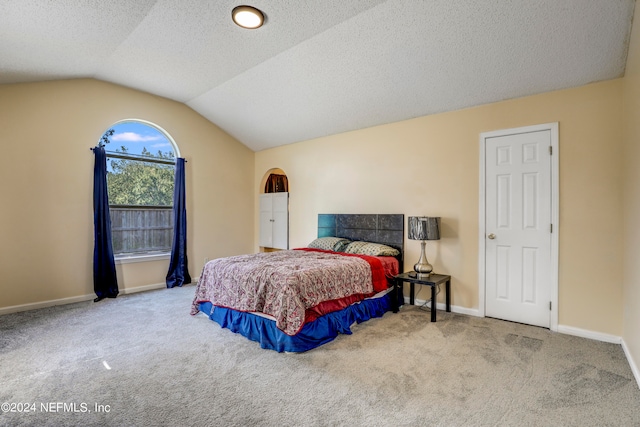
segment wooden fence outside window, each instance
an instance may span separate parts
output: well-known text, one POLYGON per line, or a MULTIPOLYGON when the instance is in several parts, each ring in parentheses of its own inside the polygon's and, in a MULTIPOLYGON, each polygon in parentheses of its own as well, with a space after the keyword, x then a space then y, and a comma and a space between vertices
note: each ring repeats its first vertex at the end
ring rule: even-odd
POLYGON ((110 206, 112 237, 114 254, 133 254, 167 252, 171 251, 173 235, 173 208, 165 206, 119 206, 110 206))

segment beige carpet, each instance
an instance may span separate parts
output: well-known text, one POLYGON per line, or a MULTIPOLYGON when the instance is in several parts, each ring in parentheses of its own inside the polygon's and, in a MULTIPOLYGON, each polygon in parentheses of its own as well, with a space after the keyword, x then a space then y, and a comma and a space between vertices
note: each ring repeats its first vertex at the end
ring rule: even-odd
POLYGON ((258 344, 223 329, 205 317, 188 315, 195 286, 123 296, 95 304, 89 302, 0 316, 0 402, 13 403, 13 410, 28 403, 30 412, 0 412, 0 425, 111 425, 115 426, 184 425, 248 426, 352 426, 640 426, 640 392, 620 346, 554 333, 543 329, 507 322, 438 312, 438 323, 429 323, 429 313, 407 305, 397 314, 389 313, 353 328, 354 333, 304 354, 281 354, 260 348, 258 344), (103 411, 94 411, 97 403, 103 411))

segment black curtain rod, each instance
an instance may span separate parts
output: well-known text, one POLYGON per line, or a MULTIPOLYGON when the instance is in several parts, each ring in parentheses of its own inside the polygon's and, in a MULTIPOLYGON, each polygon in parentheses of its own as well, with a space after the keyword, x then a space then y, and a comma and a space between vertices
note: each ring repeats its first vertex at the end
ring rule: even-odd
MULTIPOLYGON (((168 164, 171 162, 156 161, 155 162, 153 158, 146 159, 148 158, 131 158, 130 160, 146 161, 158 163, 164 163, 168 164)), ((89 149, 90 151, 94 151, 96 147, 90 147, 89 149)), ((106 152, 107 157, 117 157, 115 156, 109 156, 108 152, 107 154, 106 152)), ((184 159, 185 163, 188 163, 188 160, 184 159)), ((120 157, 125 157, 123 156, 117 156, 120 157)), ((176 160, 178 159, 177 157, 176 160)))

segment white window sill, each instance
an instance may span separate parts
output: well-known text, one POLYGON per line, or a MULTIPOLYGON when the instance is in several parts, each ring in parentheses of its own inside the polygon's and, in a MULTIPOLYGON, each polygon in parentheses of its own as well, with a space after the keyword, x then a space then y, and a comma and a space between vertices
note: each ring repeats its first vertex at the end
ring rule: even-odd
POLYGON ((129 255, 115 256, 115 265, 123 264, 143 262, 153 261, 168 260, 170 259, 170 253, 159 253, 155 254, 149 254, 129 255))

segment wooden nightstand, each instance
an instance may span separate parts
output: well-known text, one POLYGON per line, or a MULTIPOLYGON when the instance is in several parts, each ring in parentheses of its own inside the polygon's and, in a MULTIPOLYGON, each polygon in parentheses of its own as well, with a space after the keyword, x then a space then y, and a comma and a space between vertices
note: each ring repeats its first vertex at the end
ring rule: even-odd
POLYGON ((398 275, 394 277, 394 285, 396 288, 396 295, 402 295, 403 282, 410 282, 410 304, 414 306, 415 284, 431 286, 431 322, 436 322, 436 290, 438 285, 445 283, 446 301, 446 311, 451 313, 450 302, 450 287, 451 277, 450 275, 432 274, 427 278, 423 278, 411 277, 411 274, 415 274, 415 272, 406 272, 398 275))

